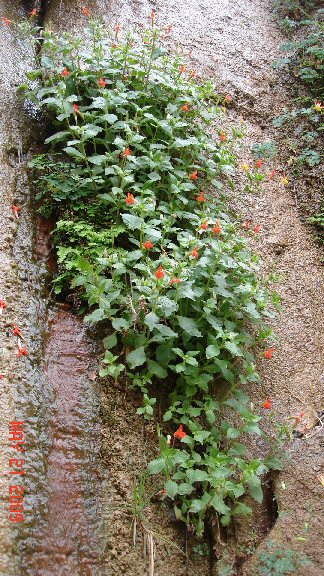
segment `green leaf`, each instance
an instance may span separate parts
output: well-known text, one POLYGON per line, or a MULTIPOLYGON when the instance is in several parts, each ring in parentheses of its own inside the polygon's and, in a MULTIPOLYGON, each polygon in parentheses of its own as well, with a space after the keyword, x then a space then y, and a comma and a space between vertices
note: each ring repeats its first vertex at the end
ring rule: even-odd
POLYGON ((131 322, 126 320, 122 318, 116 318, 112 320, 112 325, 115 330, 118 331, 124 330, 130 327, 131 326, 131 322))
POLYGON ((105 155, 93 155, 89 157, 88 156, 88 161, 93 164, 98 165, 100 165, 106 162, 107 160, 107 156, 105 155))
POLYGON ((147 469, 147 473, 150 475, 152 475, 160 473, 163 469, 165 465, 165 461, 163 458, 159 458, 159 459, 154 460, 149 463, 147 469))
POLYGON ((153 374, 159 378, 162 379, 166 378, 168 374, 168 371, 155 361, 149 359, 147 360, 148 370, 153 374))
POLYGON ((159 318, 158 317, 154 312, 151 312, 147 314, 144 319, 144 323, 148 326, 151 331, 154 329, 159 322, 159 318))
POLYGON ((220 352, 220 348, 216 345, 209 345, 206 349, 206 358, 208 359, 213 358, 218 356, 220 352))
POLYGON ((198 469, 187 469, 186 474, 187 477, 191 485, 195 482, 200 482, 207 481, 209 477, 206 471, 198 469))
POLYGON ((70 134, 70 132, 68 131, 61 131, 57 132, 53 135, 47 138, 45 141, 46 144, 51 143, 55 143, 66 139, 70 134))
POLYGON ((73 157, 83 159, 83 161, 85 157, 84 156, 80 151, 73 147, 65 147, 64 150, 66 153, 73 157))
POLYGON ((115 332, 103 339, 103 343, 106 350, 109 350, 115 346, 116 346, 117 342, 117 337, 115 332))
POLYGON ((237 429, 232 427, 229 427, 226 434, 228 439, 235 439, 239 437, 240 435, 240 430, 237 429))
POLYGON ((282 470, 284 466, 284 464, 283 460, 276 456, 269 456, 264 460, 264 464, 270 469, 277 470, 282 470))
POLYGON ((227 514, 231 512, 231 509, 225 504, 224 499, 220 496, 216 494, 212 499, 210 502, 210 506, 212 506, 218 513, 226 515, 227 514))
POLYGON ((194 489, 194 488, 191 484, 187 483, 182 483, 178 485, 178 494, 183 495, 187 495, 191 493, 194 489))
POLYGON ((143 225, 144 221, 144 219, 139 217, 135 215, 123 213, 121 216, 124 222, 127 226, 129 228, 132 230, 141 230, 141 226, 143 225))
POLYGON ((248 485, 251 496, 258 502, 261 503, 263 500, 263 493, 260 478, 259 479, 256 475, 252 475, 248 482, 248 485))
POLYGON ((235 515, 251 516, 253 512, 251 508, 242 503, 240 503, 234 508, 233 513, 235 515))
POLYGON ((166 494, 172 499, 174 499, 178 492, 178 484, 174 481, 172 480, 168 480, 165 485, 166 494))
POLYGON ((181 316, 178 316, 177 319, 180 326, 185 332, 191 336, 200 337, 202 337, 202 333, 199 331, 197 322, 194 319, 181 316))
POLYGON ((144 364, 146 360, 146 357, 145 350, 144 346, 142 346, 138 348, 129 353, 126 357, 127 362, 129 365, 131 369, 133 369, 144 364))

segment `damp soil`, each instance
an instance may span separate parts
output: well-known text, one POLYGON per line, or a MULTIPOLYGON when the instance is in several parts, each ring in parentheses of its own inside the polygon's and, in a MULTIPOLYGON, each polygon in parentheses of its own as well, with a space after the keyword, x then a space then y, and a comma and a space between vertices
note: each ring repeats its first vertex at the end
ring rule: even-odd
MULTIPOLYGON (((5 177, 1 209, 4 226, 0 228, 1 248, 0 293, 9 303, 6 317, 1 319, 3 329, 7 321, 21 323, 31 354, 22 364, 18 362, 13 337, 6 337, 2 369, 7 375, 1 390, 1 407, 8 416, 23 417, 28 421, 30 471, 28 477, 27 522, 24 527, 14 528, 0 519, 0 574, 4 576, 118 575, 143 576, 147 573, 149 560, 143 553, 145 536, 151 531, 155 542, 155 576, 208 576, 221 574, 221 566, 232 567, 232 575, 260 575, 259 555, 269 540, 305 552, 313 562, 313 566, 300 569, 299 576, 320 576, 324 575, 321 516, 323 432, 319 419, 323 405, 323 320, 321 254, 303 217, 303 203, 318 202, 317 174, 310 174, 308 186, 316 192, 305 191, 302 181, 287 188, 277 179, 263 186, 262 191, 233 197, 232 205, 243 217, 261 225, 260 233, 254 240, 255 250, 264 258, 264 272, 272 272, 277 279, 275 287, 282 297, 283 312, 271 323, 280 341, 273 361, 258 360, 262 385, 252 387, 249 394, 259 408, 264 398, 271 396, 276 417, 281 421, 305 411, 305 428, 288 446, 292 461, 283 471, 265 479, 265 500, 262 506, 255 506, 253 518, 235 525, 230 532, 222 533, 217 525, 211 526, 204 548, 175 521, 168 503, 156 496, 145 507, 133 547, 134 481, 157 451, 157 436, 135 413, 141 398, 121 383, 99 382, 93 354, 93 336, 86 333, 81 323, 67 310, 52 311, 47 324, 44 258, 33 259, 31 248, 33 239, 29 193, 25 174, 19 165, 21 145, 26 154, 31 137, 31 123, 21 118, 20 105, 11 95, 27 64, 7 30, 0 41, 2 55, 9 52, 13 60, 0 65, 7 71, 2 112, 4 119, 1 129, 1 167, 5 177), (22 208, 19 224, 10 213, 11 202, 19 202, 22 208), (17 152, 8 155, 8 141, 17 152), (274 494, 279 511, 277 518, 274 494)), ((245 122, 247 150, 242 151, 242 161, 252 162, 248 150, 254 143, 278 139, 270 121, 289 104, 292 91, 290 78, 271 69, 271 62, 279 56, 279 46, 285 39, 274 18, 271 1, 239 0, 234 4, 229 1, 188 0, 184 5, 175 0, 159 0, 153 3, 146 0, 100 0, 91 7, 94 13, 113 23, 120 21, 125 25, 146 24, 153 7, 160 23, 173 23, 175 45, 187 52, 192 49, 192 66, 199 73, 212 77, 234 100, 227 117, 231 123, 245 122)), ((84 24, 81 1, 47 1, 46 22, 57 28, 81 29, 84 24)), ((1 442, 5 447, 6 429, 1 427, 1 442)), ((280 173, 286 167, 279 158, 276 167, 280 173)), ((7 17, 23 11, 17 5, 7 17)), ((6 466, 6 451, 1 454, 1 465, 6 466)), ((256 448, 261 454, 265 447, 256 441, 256 448)), ((156 495, 159 485, 147 486, 156 495)), ((9 7, 1 0, 3 11, 9 7)))

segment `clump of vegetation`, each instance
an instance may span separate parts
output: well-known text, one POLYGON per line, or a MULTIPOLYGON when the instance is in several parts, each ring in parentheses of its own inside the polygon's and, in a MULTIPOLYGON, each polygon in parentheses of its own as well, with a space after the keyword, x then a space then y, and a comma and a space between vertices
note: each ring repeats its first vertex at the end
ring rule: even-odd
MULTIPOLYGON (((210 513, 217 513, 225 527, 236 515, 249 515, 253 512, 241 499, 248 492, 258 503, 263 499, 261 476, 270 468, 282 468, 274 442, 266 459, 249 455, 245 437, 250 434, 265 436, 260 426, 261 419, 243 388, 259 380, 252 347, 269 347, 273 337, 266 320, 273 317, 278 298, 272 296, 259 278, 260 259, 249 250, 247 230, 226 209, 226 189, 233 186, 236 161, 232 151, 234 140, 241 137, 240 131, 226 129, 224 107, 231 99, 218 96, 211 82, 197 82, 196 73, 182 55, 173 55, 168 48, 169 29, 157 29, 153 12, 150 29, 141 34, 121 33, 118 25, 111 33, 99 22, 92 19, 81 37, 70 34, 58 35, 50 30, 41 31, 42 45, 36 69, 28 73, 30 84, 26 96, 35 103, 50 126, 51 134, 47 139, 48 151, 31 162, 42 210, 53 213, 57 220, 54 238, 58 256, 59 273, 55 280, 56 291, 72 292, 86 312, 85 322, 101 324, 107 330, 100 374, 102 378, 123 379, 142 392, 144 403, 138 412, 148 419, 156 418, 152 384, 156 383, 168 393, 168 407, 159 426, 160 454, 148 467, 148 474, 160 474, 164 483, 161 494, 173 502, 176 517, 201 536, 210 513), (212 123, 217 126, 218 136, 214 141, 208 131, 212 123)), ((28 30, 37 45, 40 31, 36 26, 28 30)), ((272 346, 264 355, 270 361, 274 350, 272 346)), ((249 175, 259 181, 259 173, 253 169, 249 175)))
POLYGON ((260 565, 260 576, 283 576, 287 575, 291 576, 298 575, 301 567, 310 565, 311 563, 307 556, 290 548, 283 547, 272 542, 269 542, 267 546, 267 550, 259 555, 260 565))
MULTIPOLYGON (((280 5, 286 16, 283 22, 287 31, 291 35, 292 31, 299 29, 298 38, 292 38, 281 46, 281 50, 285 55, 274 63, 274 68, 288 67, 304 87, 304 96, 298 96, 295 101, 298 105, 290 110, 285 110, 281 116, 274 119, 273 123, 276 128, 290 127, 292 134, 289 144, 292 153, 289 159, 290 166, 296 176, 305 168, 318 166, 322 160, 323 150, 323 142, 324 86, 323 82, 324 72, 324 51, 323 47, 324 35, 322 16, 322 11, 318 11, 316 18, 307 17, 306 11, 317 7, 315 2, 301 3, 297 0, 285 0, 280 5), (290 19, 293 15, 294 21, 290 19)), ((321 212, 310 221, 324 230, 324 221, 321 212)))

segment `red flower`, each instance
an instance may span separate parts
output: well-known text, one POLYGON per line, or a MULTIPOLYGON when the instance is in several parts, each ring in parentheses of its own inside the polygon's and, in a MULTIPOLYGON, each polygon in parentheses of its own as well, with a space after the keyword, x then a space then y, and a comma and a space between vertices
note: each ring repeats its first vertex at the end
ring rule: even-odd
POLYGON ((225 101, 226 103, 230 103, 232 101, 232 97, 228 94, 227 96, 226 94, 225 101))
POLYGON ((252 221, 248 220, 243 224, 243 227, 247 230, 248 230, 251 222, 252 221))
POLYGON ((126 203, 129 205, 133 205, 135 202, 134 196, 130 193, 127 194, 126 203))
POLYGON ((21 209, 19 206, 13 205, 11 207, 16 219, 20 218, 19 217, 19 213, 21 209))
POLYGON ((30 16, 33 17, 38 15, 38 11, 35 7, 30 13, 30 16))
POLYGON ((131 152, 130 147, 127 147, 124 152, 123 155, 126 156, 126 157, 131 155, 131 152))
POLYGON ((216 234, 221 234, 222 232, 221 228, 218 221, 216 221, 215 226, 212 230, 213 233, 216 234))
POLYGON ((67 67, 64 67, 63 71, 61 73, 62 76, 65 77, 70 76, 71 73, 70 72, 67 67))
POLYGON ((256 162, 255 166, 257 167, 255 168, 261 168, 263 162, 262 159, 258 159, 256 162))
POLYGON ((163 278, 165 275, 163 270, 162 265, 160 265, 157 270, 155 274, 155 275, 158 280, 163 278))
POLYGON ((196 170, 194 170, 194 172, 190 174, 190 178, 193 180, 197 180, 198 178, 198 171, 196 170))
POLYGON ((12 21, 5 17, 2 17, 2 19, 7 27, 8 26, 12 23, 12 21))
POLYGON ((7 304, 4 300, 0 299, 0 316, 5 308, 6 310, 7 304))
POLYGON ((222 131, 220 134, 220 140, 223 142, 225 142, 227 138, 225 133, 222 131))
POLYGON ((18 346, 18 357, 27 356, 28 354, 28 350, 26 348, 22 348, 19 344, 18 346))
POLYGON ((153 245, 151 241, 149 240, 147 240, 143 245, 145 249, 149 250, 154 247, 153 246, 153 245))
POLYGON ((179 71, 180 74, 185 72, 186 69, 184 64, 180 66, 179 71))
POLYGON ((102 76, 98 81, 99 86, 103 88, 106 86, 106 82, 104 78, 102 76))
POLYGON ((190 73, 190 78, 192 78, 192 79, 196 77, 197 73, 195 70, 191 70, 190 73))
POLYGON ((200 229, 207 230, 208 228, 208 220, 205 220, 200 227, 200 229))
POLYGON ((21 330, 18 325, 14 324, 13 327, 13 335, 22 338, 22 335, 21 330))
POLYGON ((187 102, 182 106, 182 110, 185 112, 188 112, 189 110, 189 103, 187 102))
POLYGON ((275 178, 274 177, 276 173, 276 169, 273 169, 269 175, 269 179, 275 178))
POLYGON ((272 400, 271 399, 267 399, 263 404, 263 407, 268 410, 271 409, 271 404, 272 400))
POLYGON ((301 412, 296 418, 296 423, 300 423, 301 422, 303 417, 305 414, 305 412, 301 412))
POLYGON ((260 225, 255 225, 253 228, 253 230, 255 233, 259 233, 260 229, 260 225))
POLYGON ((153 11, 152 9, 151 16, 152 25, 154 25, 155 15, 154 9, 153 11))
POLYGON ((191 253, 191 257, 192 256, 197 259, 198 259, 199 255, 198 254, 198 247, 197 245, 191 253))
POLYGON ((118 22, 116 26, 115 25, 115 30, 117 34, 120 32, 121 28, 120 24, 118 22))
POLYGON ((77 113, 79 112, 79 106, 75 103, 73 104, 74 112, 77 113))
POLYGON ((272 359, 273 355, 274 350, 275 352, 275 347, 272 347, 270 348, 264 352, 264 357, 267 359, 272 359))
POLYGON ((89 17, 90 15, 90 11, 86 6, 85 8, 84 6, 83 11, 84 16, 89 17))
POLYGON ((201 202, 201 203, 205 201, 205 198, 204 193, 205 192, 201 191, 200 195, 196 197, 197 202, 201 202))
POLYGON ((170 280, 170 285, 173 285, 174 283, 178 284, 182 282, 182 280, 178 278, 174 277, 170 280))
POLYGON ((2 373, 0 373, 0 379, 1 381, 4 377, 4 374, 2 373))
POLYGON ((181 423, 179 427, 174 434, 174 437, 180 440, 186 436, 186 434, 183 429, 183 425, 181 423))

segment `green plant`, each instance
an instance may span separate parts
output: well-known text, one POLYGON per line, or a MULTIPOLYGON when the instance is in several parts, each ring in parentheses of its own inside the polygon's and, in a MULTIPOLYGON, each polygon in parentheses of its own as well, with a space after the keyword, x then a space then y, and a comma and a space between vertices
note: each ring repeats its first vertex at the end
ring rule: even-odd
MULTIPOLYGON (((234 187, 232 176, 235 172, 234 140, 242 136, 236 129, 226 131, 222 113, 224 98, 217 94, 211 82, 197 83, 195 71, 188 69, 181 54, 173 56, 164 38, 168 32, 156 28, 152 14, 152 27, 141 36, 128 33, 121 40, 118 29, 111 34, 102 24, 90 19, 89 27, 81 37, 44 30, 37 68, 27 74, 31 84, 25 97, 33 101, 42 112, 51 130, 46 142, 51 149, 31 162, 39 202, 54 214, 57 220, 54 237, 60 267, 55 289, 69 291, 87 312, 85 322, 101 323, 108 334, 103 341, 105 352, 100 373, 102 377, 124 378, 143 393, 144 406, 138 410, 147 419, 154 417, 155 398, 149 394, 154 382, 165 390, 164 400, 168 407, 163 416, 165 431, 173 432, 173 440, 159 429, 160 455, 148 465, 148 474, 163 474, 165 496, 173 501, 176 517, 201 535, 210 514, 218 513, 224 526, 228 525, 232 516, 250 515, 252 511, 240 498, 248 491, 257 502, 263 500, 261 477, 269 468, 280 468, 282 464, 273 445, 266 460, 248 455, 245 437, 250 434, 265 436, 260 427, 260 419, 242 388, 259 381, 252 347, 272 337, 267 322, 278 305, 277 294, 273 298, 259 278, 260 259, 248 249, 248 234, 226 208, 226 189, 234 187), (211 124, 219 134, 215 141, 210 134, 211 124)), ((255 170, 249 173, 250 182, 259 182, 263 176, 255 170)), ((31 33, 37 43, 39 30, 33 27, 31 33)))
POLYGON ((292 576, 298 576, 300 567, 312 564, 305 554, 300 553, 290 548, 278 545, 270 541, 267 545, 267 550, 259 555, 260 565, 260 576, 283 576, 287 575, 292 576))
POLYGON ((200 543, 198 544, 193 546, 192 548, 194 556, 194 560, 198 560, 200 556, 201 557, 208 556, 210 555, 210 551, 209 547, 207 543, 200 543))

